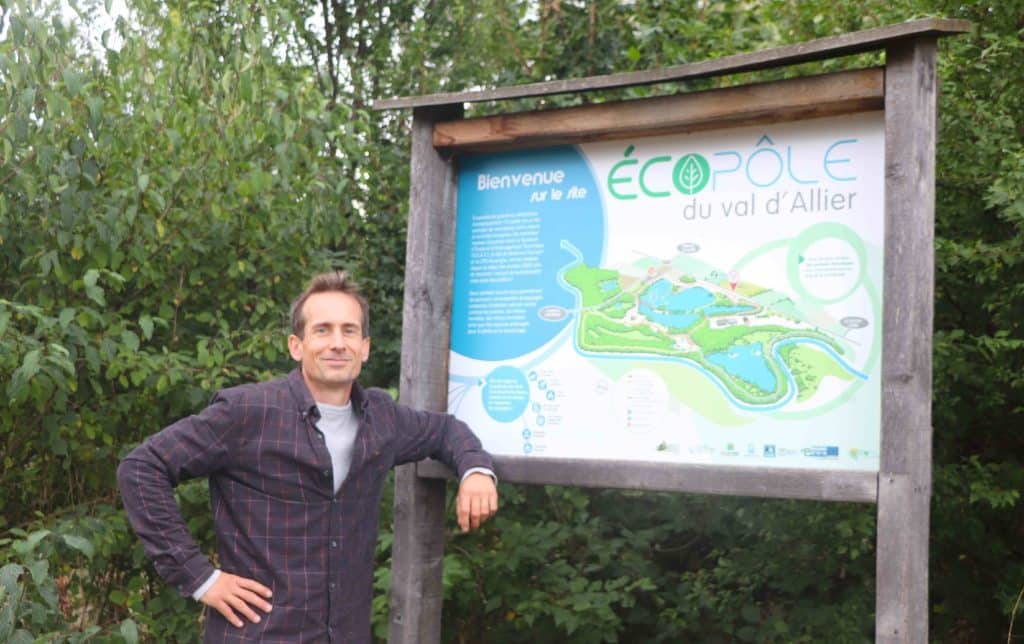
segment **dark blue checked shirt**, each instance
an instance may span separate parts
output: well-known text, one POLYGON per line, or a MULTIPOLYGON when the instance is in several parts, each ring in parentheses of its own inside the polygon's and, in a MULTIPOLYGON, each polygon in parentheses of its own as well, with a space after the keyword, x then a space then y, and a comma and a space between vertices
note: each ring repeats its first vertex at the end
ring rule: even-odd
POLYGON ((128 517, 160 575, 183 595, 190 596, 215 570, 189 533, 172 494, 174 485, 189 478, 208 475, 221 570, 257 580, 273 590, 272 609, 257 625, 246 621, 242 629, 230 625, 217 611, 208 610, 205 637, 206 642, 369 642, 373 564, 381 493, 386 474, 393 466, 432 457, 453 466, 459 476, 472 467, 492 468, 491 458, 467 426, 450 415, 419 411, 395 403, 386 392, 353 386, 352 403, 360 421, 350 471, 337 495, 333 494, 331 459, 321 433, 314 427, 319 413, 298 369, 285 378, 220 391, 205 410, 168 426, 131 452, 120 464, 117 477, 128 517))

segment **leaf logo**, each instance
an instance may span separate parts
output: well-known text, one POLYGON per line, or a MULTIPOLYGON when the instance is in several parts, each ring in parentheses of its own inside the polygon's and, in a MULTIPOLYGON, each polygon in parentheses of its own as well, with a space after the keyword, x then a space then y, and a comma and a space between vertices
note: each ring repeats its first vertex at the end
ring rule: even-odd
POLYGON ((710 178, 710 168, 706 159, 699 154, 691 153, 680 158, 674 167, 673 176, 674 185, 681 194, 691 195, 700 192, 707 184, 710 178))

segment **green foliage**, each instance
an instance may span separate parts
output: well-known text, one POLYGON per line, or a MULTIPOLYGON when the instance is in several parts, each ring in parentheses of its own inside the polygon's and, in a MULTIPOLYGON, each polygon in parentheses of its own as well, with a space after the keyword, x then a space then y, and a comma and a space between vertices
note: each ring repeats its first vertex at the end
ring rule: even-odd
MULTIPOLYGON (((358 276, 373 303, 374 354, 364 379, 379 386, 397 383, 408 181, 408 114, 368 110, 372 99, 662 67, 699 61, 932 15, 971 19, 972 34, 941 40, 936 259, 935 450, 931 583, 932 639, 949 643, 1003 639, 1024 578, 1021 445, 1015 430, 1024 420, 1024 74, 1020 3, 964 3, 936 0, 846 3, 751 0, 641 2, 516 0, 286 2, 135 1, 131 15, 93 45, 41 3, 24 0, 0 7, 0 196, 0 582, 0 641, 198 641, 198 606, 167 588, 154 574, 116 504, 113 476, 116 459, 149 433, 198 408, 219 387, 282 373, 291 363, 284 350, 284 307, 312 272, 343 265, 358 276)), ((447 641, 857 642, 871 639, 874 601, 874 507, 503 485, 501 515, 478 535, 451 535, 445 562, 445 636, 447 641)), ((688 91, 881 62, 876 54, 717 79, 469 106, 471 115, 688 91)), ((207 549, 212 540, 206 488, 196 481, 178 490, 190 527, 207 549)), ((385 498, 376 587, 382 594, 389 584, 390 496, 385 498)), ((374 633, 385 637, 387 601, 381 593, 374 602, 374 633)), ((86 2, 77 21, 85 28, 102 9, 86 2)))
POLYGON ((490 641, 513 642, 566 640, 576 642, 647 641, 651 642, 818 641, 869 642, 872 634, 874 521, 872 507, 801 502, 689 497, 677 495, 504 485, 502 514, 479 535, 451 537, 448 548, 458 581, 446 588, 445 623, 447 641, 490 641))
MULTIPOLYGON (((35 527, 30 531, 12 528, 0 542, 8 561, 0 571, 0 641, 92 642, 118 644, 144 641, 188 643, 201 641, 197 622, 200 612, 198 603, 182 597, 158 578, 128 524, 121 508, 100 503, 89 507, 72 508, 59 517, 46 520, 47 527, 35 527)), ((190 528, 207 550, 212 550, 212 522, 209 511, 209 493, 204 481, 193 481, 178 487, 177 497, 190 528)))
MULTIPOLYGON (((352 243, 350 222, 363 216, 346 200, 354 140, 345 134, 361 117, 341 107, 329 111, 310 70, 278 63, 267 37, 283 19, 273 7, 138 6, 139 25, 118 22, 121 47, 90 54, 70 27, 30 2, 4 6, 0 51, 3 102, 10 107, 0 119, 0 378, 3 400, 0 410, 0 537, 14 540, 0 547, 17 555, 43 525, 49 532, 24 573, 12 574, 22 589, 11 627, 38 637, 63 627, 145 637, 182 641, 178 628, 195 633, 196 606, 167 591, 151 573, 115 504, 114 465, 126 450, 160 427, 199 408, 217 388, 284 372, 292 364, 285 351, 285 306, 311 274, 335 264, 352 243), (64 546, 99 547, 92 537, 58 532, 52 524, 61 516, 91 508, 120 529, 115 558, 72 562, 62 555, 64 546), (55 611, 51 599, 59 565, 73 568, 68 610, 55 611), (38 561, 50 562, 51 577, 38 561)), ((209 538, 209 522, 198 521, 196 530, 209 538)))

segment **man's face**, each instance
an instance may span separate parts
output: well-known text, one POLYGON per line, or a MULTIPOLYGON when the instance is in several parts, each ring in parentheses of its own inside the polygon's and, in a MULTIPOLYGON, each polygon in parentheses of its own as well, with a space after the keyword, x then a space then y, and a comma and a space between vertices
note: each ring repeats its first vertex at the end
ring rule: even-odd
POLYGON ((343 405, 348 402, 352 384, 360 373, 362 364, 369 358, 370 339, 363 336, 361 308, 357 300, 348 294, 337 292, 313 293, 302 306, 305 322, 303 338, 291 334, 288 339, 289 350, 293 358, 301 363, 301 369, 306 383, 317 402, 343 405))

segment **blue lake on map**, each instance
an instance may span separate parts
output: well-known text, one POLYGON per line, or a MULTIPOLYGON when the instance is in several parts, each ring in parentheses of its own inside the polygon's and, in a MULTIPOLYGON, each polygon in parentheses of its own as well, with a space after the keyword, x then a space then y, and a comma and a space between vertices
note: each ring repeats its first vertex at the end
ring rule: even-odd
POLYGON ((641 299, 639 308, 641 313, 650 320, 669 327, 680 328, 686 328, 699 320, 700 316, 691 312, 714 301, 714 296, 703 287, 696 287, 688 288, 676 293, 672 293, 672 284, 666 280, 659 280, 650 286, 641 299))
POLYGON ((672 293, 672 283, 666 280, 659 280, 650 286, 640 299, 640 312, 657 323, 671 327, 685 328, 691 325, 699 318, 690 312, 707 305, 715 301, 715 296, 699 286, 683 290, 677 293, 672 293))
POLYGON ((708 361, 725 369, 728 373, 765 391, 770 392, 775 390, 777 382, 775 375, 769 367, 763 355, 763 348, 761 343, 746 345, 731 346, 728 351, 706 355, 708 361))
POLYGON ((600 283, 599 286, 601 290, 606 292, 618 289, 618 280, 607 280, 600 283))

